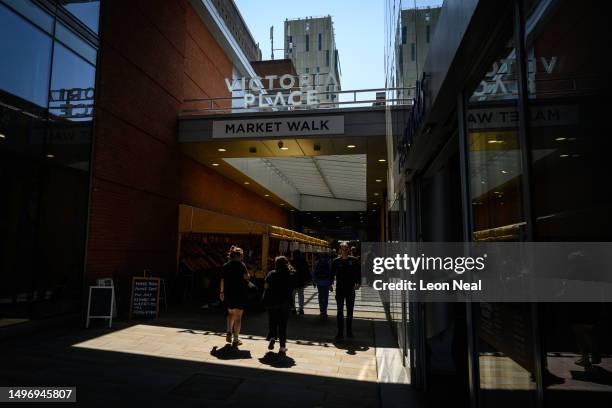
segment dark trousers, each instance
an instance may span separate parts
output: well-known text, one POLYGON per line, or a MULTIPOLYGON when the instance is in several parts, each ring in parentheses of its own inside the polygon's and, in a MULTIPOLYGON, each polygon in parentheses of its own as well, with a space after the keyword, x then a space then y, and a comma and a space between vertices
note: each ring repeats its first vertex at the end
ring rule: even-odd
POLYGON ((288 304, 284 305, 276 305, 268 308, 269 326, 269 330, 267 338, 269 340, 279 338, 281 348, 286 346, 287 332, 287 326, 290 313, 290 308, 288 304))
POLYGON ((327 313, 328 305, 329 293, 329 289, 330 285, 328 284, 317 284, 318 295, 318 299, 320 311, 322 313, 327 313))
POLYGON ((344 305, 346 301, 346 325, 347 333, 352 333, 352 325, 353 313, 355 298, 355 291, 353 290, 343 291, 336 291, 337 315, 337 321, 338 333, 342 334, 344 330, 344 305))

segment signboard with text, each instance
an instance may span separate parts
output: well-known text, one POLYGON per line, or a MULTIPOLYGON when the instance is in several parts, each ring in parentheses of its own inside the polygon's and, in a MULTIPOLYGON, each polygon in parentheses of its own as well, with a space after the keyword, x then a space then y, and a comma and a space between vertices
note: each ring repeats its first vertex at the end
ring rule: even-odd
POLYGON ((334 116, 317 116, 262 119, 220 120, 213 121, 213 138, 233 138, 256 137, 287 137, 313 135, 339 135, 344 134, 344 115, 336 115, 334 116))
POLYGON ((130 319, 135 318, 144 319, 157 318, 159 310, 160 286, 160 278, 144 277, 134 277, 132 281, 132 293, 130 305, 130 319))

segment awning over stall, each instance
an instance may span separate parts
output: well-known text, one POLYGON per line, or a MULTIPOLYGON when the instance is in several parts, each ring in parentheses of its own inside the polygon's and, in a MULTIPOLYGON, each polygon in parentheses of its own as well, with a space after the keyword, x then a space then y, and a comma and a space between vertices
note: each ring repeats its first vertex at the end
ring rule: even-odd
POLYGON ((192 232, 196 233, 227 234, 265 234, 271 237, 289 241, 294 241, 302 243, 327 247, 329 242, 299 232, 284 228, 215 212, 187 205, 179 205, 179 233, 185 233, 192 232))

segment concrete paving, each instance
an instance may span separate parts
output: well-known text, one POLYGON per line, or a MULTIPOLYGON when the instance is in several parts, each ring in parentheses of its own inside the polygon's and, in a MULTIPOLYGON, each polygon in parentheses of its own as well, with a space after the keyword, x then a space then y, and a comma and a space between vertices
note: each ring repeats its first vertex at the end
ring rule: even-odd
MULTIPOLYGON (((328 320, 318 317, 318 305, 314 289, 306 288, 306 315, 291 317, 288 329, 288 352, 285 357, 268 350, 265 338, 267 330, 267 314, 260 312, 245 313, 242 335, 243 345, 235 349, 225 344, 225 316, 221 310, 209 309, 163 313, 159 319, 145 322, 123 321, 114 324, 112 329, 105 328, 101 323, 90 329, 58 330, 33 338, 5 341, 0 350, 0 385, 50 385, 77 386, 77 400, 84 406, 110 406, 114 404, 136 403, 157 406, 170 404, 178 406, 266 407, 380 407, 381 403, 376 347, 393 347, 392 340, 384 339, 388 344, 377 344, 375 332, 387 327, 382 306, 375 293, 367 287, 358 293, 353 332, 356 338, 337 343, 332 340, 336 332, 335 307, 332 295, 328 320)), ((397 389, 406 389, 407 385, 397 384, 397 389)))

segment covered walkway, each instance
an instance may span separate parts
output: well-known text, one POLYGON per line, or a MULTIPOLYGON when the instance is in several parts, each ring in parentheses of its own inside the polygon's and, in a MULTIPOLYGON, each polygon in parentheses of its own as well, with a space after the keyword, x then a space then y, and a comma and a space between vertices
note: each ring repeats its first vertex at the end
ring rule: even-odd
MULTIPOLYGON (((368 287, 359 291, 355 308, 354 339, 334 344, 335 326, 335 303, 331 302, 329 319, 319 319, 316 291, 310 287, 306 289, 306 315, 292 317, 289 324, 288 354, 285 358, 268 351, 266 342, 267 318, 265 313, 248 313, 243 324, 243 345, 237 349, 226 346, 224 335, 224 315, 220 310, 202 309, 197 313, 174 312, 166 313, 159 320, 148 322, 120 322, 111 329, 101 327, 48 334, 45 338, 20 340, 1 348, 0 382, 6 385, 44 384, 53 385, 76 385, 78 401, 93 406, 124 405, 131 402, 152 406, 232 406, 357 407, 381 407, 380 369, 377 354, 378 349, 396 347, 381 334, 389 330, 378 294, 368 287)), ((405 392, 409 386, 398 384, 387 384, 386 392, 405 392)))

